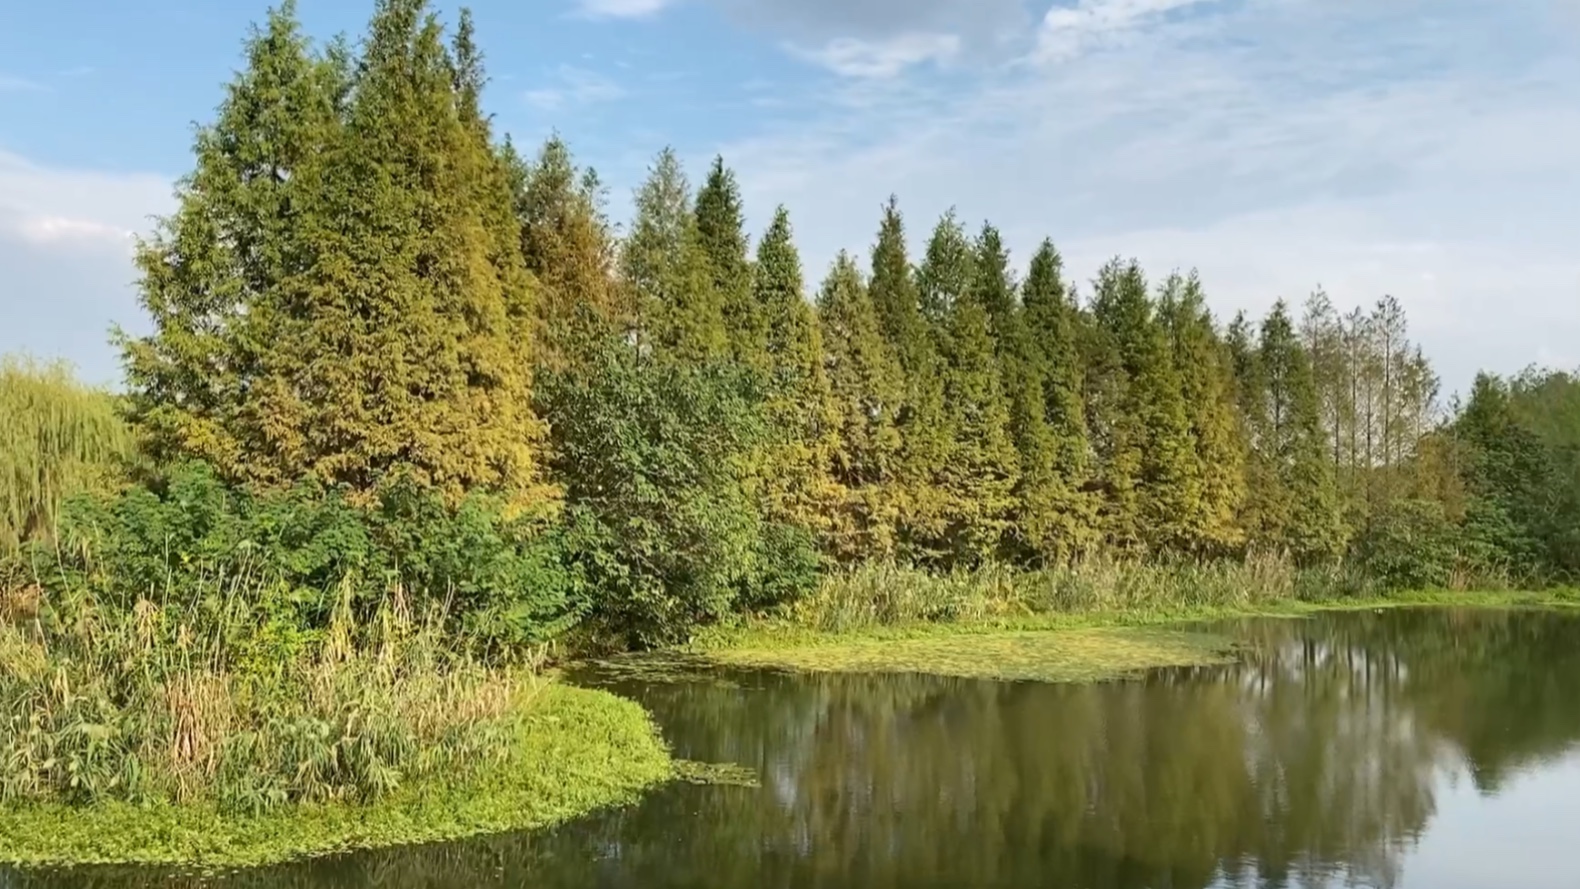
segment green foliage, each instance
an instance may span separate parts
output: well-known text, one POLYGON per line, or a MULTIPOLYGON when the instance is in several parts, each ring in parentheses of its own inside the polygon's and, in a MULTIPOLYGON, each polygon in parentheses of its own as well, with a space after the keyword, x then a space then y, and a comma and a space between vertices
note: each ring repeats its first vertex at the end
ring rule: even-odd
POLYGON ((1446 516, 1440 502, 1404 499, 1391 502, 1372 522, 1358 542, 1357 555, 1361 568, 1386 589, 1399 590, 1441 589, 1450 585, 1458 558, 1458 531, 1446 516))
POLYGON ((831 512, 843 496, 831 477, 831 466, 838 443, 837 410, 824 363, 822 333, 813 310, 805 298, 801 267, 787 211, 780 207, 759 246, 752 298, 766 326, 766 360, 770 389, 763 411, 771 434, 760 468, 769 520, 785 522, 826 536, 832 529, 831 512))
POLYGON ((62 504, 71 496, 110 485, 118 478, 124 460, 130 457, 132 443, 111 396, 78 383, 64 363, 41 363, 24 357, 0 356, 0 558, 30 540, 49 537, 55 532, 62 504))
POLYGON ((31 866, 74 864, 142 864, 197 868, 229 868, 265 865, 359 849, 454 841, 483 835, 547 828, 602 808, 633 803, 643 791, 671 778, 677 769, 650 717, 639 705, 607 693, 557 685, 526 685, 497 748, 473 769, 438 769, 423 782, 407 782, 374 803, 301 806, 255 814, 234 814, 200 801, 130 804, 111 800, 85 808, 39 803, 8 805, 0 815, 0 861, 31 866))
POLYGON ((905 389, 901 368, 888 342, 883 338, 870 294, 852 257, 841 252, 819 293, 818 310, 838 442, 832 457, 831 471, 844 496, 829 533, 831 548, 839 558, 849 561, 894 554, 897 512, 892 487, 898 475, 902 442, 899 427, 905 389))
POLYGON ((502 500, 479 492, 453 506, 405 476, 389 479, 370 504, 353 503, 344 492, 312 483, 255 494, 228 485, 204 464, 177 465, 162 477, 109 497, 79 497, 67 506, 57 547, 34 546, 29 553, 32 574, 40 589, 61 608, 92 614, 104 608, 115 614, 130 612, 143 598, 162 597, 201 602, 208 591, 278 590, 277 607, 289 606, 288 623, 321 629, 342 600, 357 619, 367 619, 387 607, 444 610, 451 629, 495 652, 544 641, 563 631, 586 607, 579 577, 566 567, 564 534, 524 515, 509 519, 502 500))
POLYGON ((1189 517, 1199 506, 1202 482, 1194 456, 1190 424, 1169 339, 1138 263, 1112 261, 1100 271, 1091 308, 1094 326, 1087 390, 1102 485, 1106 494, 1103 523, 1111 544, 1122 549, 1140 547, 1155 551, 1189 546, 1189 517))
POLYGON ((525 266, 538 282, 536 360, 542 365, 559 366, 571 359, 578 346, 578 335, 605 336, 624 332, 632 316, 614 277, 614 239, 604 214, 602 188, 594 171, 577 168, 567 145, 556 136, 547 140, 531 165, 522 161, 508 142, 503 150, 504 162, 511 179, 515 212, 521 227, 521 249, 525 266))
POLYGON ((593 612, 608 629, 642 643, 662 643, 685 637, 694 626, 724 617, 755 573, 762 548, 761 520, 748 487, 750 456, 765 438, 759 392, 754 376, 724 362, 690 365, 652 359, 621 343, 606 342, 582 368, 547 373, 541 382, 542 409, 553 420, 554 470, 565 486, 570 529, 577 557, 599 599, 593 612))
POLYGON ((702 362, 720 359, 728 355, 729 343, 721 294, 713 284, 713 274, 692 203, 690 187, 680 163, 672 148, 660 153, 635 198, 635 217, 622 247, 620 268, 624 286, 630 291, 639 342, 681 362, 702 362))
POLYGON ((745 366, 762 369, 767 365, 769 322, 760 298, 754 298, 753 271, 748 259, 748 238, 745 232, 742 199, 734 172, 725 167, 722 157, 716 157, 696 202, 696 223, 699 237, 708 262, 712 285, 718 297, 733 361, 745 366))
POLYGON ((505 168, 474 103, 481 76, 474 50, 458 65, 421 0, 389 0, 379 6, 355 66, 338 43, 315 55, 286 7, 276 11, 248 46, 248 60, 212 124, 197 135, 197 168, 183 183, 178 210, 139 251, 143 303, 155 321, 152 335, 123 339, 135 419, 155 456, 205 458, 231 479, 283 486, 308 473, 369 492, 386 472, 403 469, 455 499, 472 487, 497 487, 525 504, 539 502, 535 449, 542 430, 530 410, 530 364, 520 359, 532 322, 532 294, 505 168))

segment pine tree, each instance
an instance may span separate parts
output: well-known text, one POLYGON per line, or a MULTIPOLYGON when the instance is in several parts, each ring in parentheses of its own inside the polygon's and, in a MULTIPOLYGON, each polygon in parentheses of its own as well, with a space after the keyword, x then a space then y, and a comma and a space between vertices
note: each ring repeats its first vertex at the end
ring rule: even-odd
MULTIPOLYGON (((952 214, 947 214, 937 225, 917 277, 929 318, 936 317, 943 361, 943 425, 947 449, 935 475, 941 508, 938 545, 952 564, 970 564, 992 556, 1009 529, 1020 463, 1010 432, 1010 405, 1006 395, 991 320, 982 294, 994 289, 1008 292, 1008 281, 995 281, 992 267, 981 276, 974 249, 952 214)), ((1008 274, 1002 266, 997 274, 1008 274)))
POLYGON ((584 336, 599 337, 623 332, 631 320, 614 276, 614 240, 602 207, 602 195, 595 173, 577 168, 566 144, 556 135, 545 142, 532 165, 523 163, 508 143, 504 149, 507 167, 513 174, 514 209, 521 228, 521 251, 527 268, 538 281, 537 346, 535 352, 540 366, 561 367, 584 336))
POLYGON ((771 519, 825 534, 829 507, 844 497, 834 486, 829 469, 837 443, 837 414, 822 360, 823 346, 815 315, 805 298, 801 267, 787 210, 780 206, 759 247, 752 291, 757 314, 764 320, 771 396, 765 410, 771 428, 778 432, 763 469, 771 519))
POLYGON ((377 8, 351 90, 346 57, 338 48, 314 62, 285 10, 273 16, 216 127, 199 140, 199 170, 165 241, 144 253, 145 296, 157 321, 154 336, 128 346, 134 381, 155 429, 180 428, 151 415, 206 414, 167 444, 215 460, 227 474, 245 481, 283 485, 308 472, 365 492, 398 468, 452 495, 477 486, 502 488, 524 505, 540 502, 536 450, 543 430, 530 410, 530 366, 520 351, 530 332, 533 292, 521 261, 505 172, 474 101, 482 82, 480 60, 464 40, 460 60, 446 50, 439 27, 419 0, 387 0, 377 8), (166 388, 172 377, 201 375, 212 380, 190 399, 166 388), (187 350, 200 329, 203 354, 187 350))
MULTIPOLYGON (((1062 260, 1052 242, 1045 240, 1032 258, 1022 290, 1023 326, 1027 336, 1029 377, 1025 396, 1042 398, 1041 417, 1050 439, 1052 480, 1044 480, 1041 453, 1033 453, 1029 464, 1023 455, 1021 529, 1031 547, 1044 558, 1058 560, 1086 552, 1096 544, 1096 502, 1086 489, 1089 482, 1090 454, 1083 395, 1084 371, 1081 348, 1082 321, 1077 307, 1062 279, 1062 260)), ((1027 412, 1026 430, 1016 436, 1035 436, 1035 406, 1028 404, 1016 410, 1027 412)), ((1022 444, 1022 454, 1041 451, 1040 445, 1022 444)))
POLYGON ((1151 550, 1190 545, 1190 536, 1183 520, 1198 508, 1202 481, 1194 471, 1190 427, 1166 332, 1159 321, 1142 271, 1134 260, 1125 265, 1115 259, 1101 270, 1092 307, 1098 346, 1096 387, 1089 385, 1097 409, 1094 427, 1100 445, 1107 531, 1112 541, 1121 547, 1143 545, 1151 550))
POLYGON ((301 458, 271 454, 274 423, 250 408, 249 393, 254 390, 274 334, 271 328, 283 322, 282 281, 302 271, 291 214, 304 187, 303 167, 321 160, 341 137, 343 94, 351 73, 343 56, 315 57, 295 18, 294 3, 286 0, 247 41, 245 66, 228 88, 215 122, 198 130, 195 142, 196 168, 181 181, 178 208, 138 250, 142 304, 153 322, 154 333, 136 340, 118 333, 126 364, 134 424, 152 456, 161 461, 183 455, 206 459, 232 478, 287 482, 303 467, 301 458))
POLYGON ((1236 521, 1245 496, 1245 447, 1235 412, 1233 370, 1227 349, 1219 338, 1206 302, 1199 277, 1193 272, 1188 278, 1172 277, 1165 283, 1158 311, 1171 340, 1173 363, 1177 369, 1192 440, 1190 476, 1200 479, 1200 494, 1193 507, 1182 517, 1187 548, 1202 554, 1224 554, 1243 544, 1245 536, 1236 521))
POLYGON ((902 543, 908 553, 925 553, 942 531, 942 506, 934 480, 947 455, 949 438, 943 424, 943 378, 941 361, 928 323, 922 315, 914 272, 907 255, 903 219, 892 196, 886 206, 872 257, 871 297, 882 333, 904 372, 905 398, 898 422, 904 447, 895 492, 899 506, 902 543))
POLYGON ((1253 440, 1266 469, 1267 490, 1259 492, 1264 500, 1258 510, 1261 536, 1265 542, 1284 547, 1304 561, 1336 556, 1344 549, 1345 537, 1331 463, 1327 458, 1318 397, 1309 358, 1294 329, 1286 303, 1279 301, 1262 325, 1256 361, 1263 389, 1259 396, 1263 403, 1254 414, 1261 426, 1253 440))
POLYGON ((898 475, 901 444, 899 414, 904 398, 903 372, 880 331, 876 312, 853 258, 841 252, 819 293, 818 314, 824 347, 824 359, 837 418, 839 440, 831 466, 836 481, 847 495, 831 533, 835 553, 845 560, 881 557, 894 554, 897 508, 891 487, 898 475))
POLYGON ((745 232, 740 190, 734 172, 725 167, 722 157, 716 157, 697 199, 696 215, 698 233, 708 260, 713 288, 717 294, 732 358, 738 363, 761 370, 766 368, 768 324, 753 296, 752 269, 748 259, 749 240, 745 232))
POLYGON ((674 360, 691 363, 722 359, 728 356, 729 342, 718 291, 714 288, 708 260, 697 226, 688 183, 674 150, 666 149, 659 154, 646 181, 635 194, 636 213, 622 251, 620 266, 636 317, 636 339, 642 348, 652 348, 674 360))

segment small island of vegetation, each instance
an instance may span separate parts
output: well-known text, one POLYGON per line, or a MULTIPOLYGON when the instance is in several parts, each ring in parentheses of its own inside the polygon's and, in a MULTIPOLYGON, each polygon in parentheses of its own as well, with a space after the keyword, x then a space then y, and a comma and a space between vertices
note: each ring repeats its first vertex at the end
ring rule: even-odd
POLYGON ((1555 589, 1580 573, 1580 378, 1557 370, 1478 378, 1465 401, 1448 405, 1395 300, 1342 314, 1319 292, 1298 319, 1282 300, 1262 319, 1215 320, 1196 275, 1148 281, 1137 262, 1114 260, 1079 294, 1050 240, 1018 276, 998 230, 943 216, 913 263, 898 203, 884 206, 869 263, 841 253, 810 300, 787 209, 779 208, 753 250, 735 176, 719 159, 694 194, 674 151, 659 153, 622 237, 604 213, 602 184, 555 138, 526 160, 483 112, 484 71, 468 14, 448 36, 422 0, 381 0, 360 44, 304 37, 289 2, 267 16, 212 121, 200 128, 177 208, 137 250, 148 335, 117 334, 127 376, 113 393, 80 385, 63 366, 15 356, 0 368, 0 862, 143 862, 220 867, 542 826, 624 801, 684 772, 635 703, 558 683, 551 669, 568 658, 686 647, 718 662, 1064 680, 1221 659, 1219 641, 1163 625, 1186 618, 1392 601, 1564 602, 1555 589))

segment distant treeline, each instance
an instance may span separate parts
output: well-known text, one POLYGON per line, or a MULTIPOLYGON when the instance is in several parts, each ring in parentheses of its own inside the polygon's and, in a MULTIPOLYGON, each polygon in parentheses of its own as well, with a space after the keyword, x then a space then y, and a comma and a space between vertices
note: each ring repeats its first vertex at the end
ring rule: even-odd
MULTIPOLYGON (((1236 560, 1271 552, 1309 566, 1344 563, 1388 586, 1561 580, 1580 570, 1580 380, 1559 371, 1479 378, 1464 404, 1442 405, 1439 382, 1392 297, 1342 315, 1326 296, 1221 323, 1195 273, 1149 281, 1135 261, 1113 260, 1078 289, 1049 240, 1020 269, 991 223, 970 230, 951 212, 936 223, 921 256, 908 256, 905 219, 894 199, 881 208, 871 250, 841 254, 810 290, 784 207, 753 245, 735 175, 718 159, 694 191, 673 151, 660 152, 622 230, 607 217, 601 181, 554 138, 528 159, 494 133, 480 98, 486 78, 469 14, 448 38, 422 0, 381 0, 361 44, 309 42, 286 3, 253 36, 214 120, 199 131, 178 208, 138 250, 151 336, 118 338, 128 367, 124 409, 142 467, 91 533, 137 534, 129 497, 169 498, 174 476, 217 504, 181 532, 209 559, 226 558, 210 532, 235 522, 251 545, 276 554, 269 570, 308 590, 354 581, 371 603, 392 591, 467 602, 466 624, 507 640, 537 640, 577 622, 648 642, 683 636, 695 624, 794 598, 831 565, 887 560, 945 572, 995 562, 1034 568, 1100 559, 1236 560), (343 536, 325 540, 296 527, 311 502, 343 536), (296 539, 313 541, 314 560, 296 556, 296 539)), ((36 532, 55 509, 10 504, 8 533, 36 532)))

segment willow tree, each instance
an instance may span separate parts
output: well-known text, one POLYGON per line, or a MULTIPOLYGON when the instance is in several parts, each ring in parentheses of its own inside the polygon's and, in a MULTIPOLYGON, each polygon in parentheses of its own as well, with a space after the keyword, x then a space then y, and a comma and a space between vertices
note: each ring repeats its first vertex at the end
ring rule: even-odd
POLYGON ((0 356, 0 552, 52 534, 63 502, 73 494, 88 491, 113 480, 120 461, 130 455, 131 439, 109 394, 78 383, 65 363, 43 363, 24 357, 0 356))

